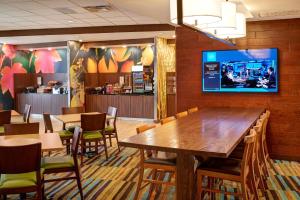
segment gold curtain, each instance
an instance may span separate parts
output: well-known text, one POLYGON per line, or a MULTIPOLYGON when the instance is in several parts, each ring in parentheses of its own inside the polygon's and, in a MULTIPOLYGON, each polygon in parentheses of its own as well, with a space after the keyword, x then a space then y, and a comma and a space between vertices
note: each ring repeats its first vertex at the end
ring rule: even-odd
POLYGON ((166 117, 167 113, 167 104, 166 83, 166 72, 175 72, 176 62, 176 56, 175 45, 172 45, 167 43, 167 39, 161 38, 156 38, 156 44, 157 72, 157 119, 161 119, 166 117))

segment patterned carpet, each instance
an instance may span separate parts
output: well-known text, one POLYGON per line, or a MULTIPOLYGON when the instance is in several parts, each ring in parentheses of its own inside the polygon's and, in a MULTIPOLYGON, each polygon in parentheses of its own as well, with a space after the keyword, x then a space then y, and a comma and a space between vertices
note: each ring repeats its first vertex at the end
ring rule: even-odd
MULTIPOLYGON (((117 149, 113 147, 109 147, 109 154, 110 156, 108 161, 105 160, 103 154, 96 156, 86 157, 84 161, 84 165, 82 169, 82 183, 84 190, 85 199, 113 200, 132 200, 135 193, 137 179, 138 175, 139 155, 138 150, 129 148, 122 148, 120 154, 117 149)), ((278 161, 274 161, 274 167, 271 171, 272 176, 268 178, 265 184, 267 185, 268 189, 262 199, 268 199, 273 200, 280 199, 287 200, 300 199, 300 163, 296 162, 278 161)), ((55 182, 46 184, 46 191, 47 199, 80 199, 77 187, 76 181, 71 180, 69 181, 55 182)), ((231 182, 225 182, 225 190, 238 190, 241 188, 238 184, 231 182)), ((147 196, 149 187, 145 187, 142 193, 141 199, 145 200, 150 198, 147 196)), ((175 187, 169 189, 168 198, 166 199, 174 199, 175 191, 175 187)), ((217 195, 215 199, 238 199, 231 196, 217 195)), ((155 200, 161 199, 160 190, 155 195, 155 200)), ((15 199, 17 196, 9 196, 9 199, 15 199)), ((60 176, 68 176, 71 174, 62 174, 60 176)), ((52 156, 54 156, 61 153, 53 153, 52 156)), ((144 172, 149 174, 149 171, 144 172)), ((57 173, 55 176, 59 176, 57 173)))

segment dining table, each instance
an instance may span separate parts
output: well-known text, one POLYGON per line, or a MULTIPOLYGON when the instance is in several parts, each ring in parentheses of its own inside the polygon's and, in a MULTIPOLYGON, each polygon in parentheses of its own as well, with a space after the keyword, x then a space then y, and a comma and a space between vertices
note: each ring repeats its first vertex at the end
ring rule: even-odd
POLYGON ((39 142, 41 143, 41 148, 42 152, 47 152, 63 150, 64 148, 62 142, 58 133, 42 133, 38 134, 30 134, 10 135, 6 135, 0 136, 0 146, 21 146, 39 142))
MULTIPOLYGON (((65 129, 66 125, 66 124, 73 123, 77 123, 81 122, 81 114, 98 114, 101 112, 90 112, 86 113, 82 113, 72 114, 67 114, 57 115, 54 117, 63 123, 63 129, 65 129)), ((110 115, 106 115, 106 120, 110 120, 114 118, 114 117, 110 115)))
POLYGON ((21 116, 21 114, 14 110, 11 110, 11 115, 12 117, 21 116))
POLYGON ((195 195, 195 186, 194 188, 195 172, 194 168, 195 160, 195 156, 204 158, 213 157, 227 158, 235 148, 249 132, 249 131, 256 122, 259 117, 265 110, 264 108, 235 108, 208 107, 204 108, 200 108, 198 112, 192 113, 187 116, 149 130, 137 135, 126 138, 119 141, 119 145, 127 147, 168 152, 172 152, 177 154, 176 163, 176 200, 189 200, 194 199, 195 195))

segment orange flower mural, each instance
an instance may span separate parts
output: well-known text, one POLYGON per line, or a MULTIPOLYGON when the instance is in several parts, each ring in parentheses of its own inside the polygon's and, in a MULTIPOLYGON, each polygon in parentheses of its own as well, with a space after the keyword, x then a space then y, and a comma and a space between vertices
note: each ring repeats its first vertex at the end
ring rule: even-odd
POLYGON ((54 63, 62 60, 62 59, 58 52, 55 50, 47 51, 49 50, 40 50, 35 52, 35 72, 38 73, 40 72, 45 73, 54 73, 55 71, 54 67, 54 63))
POLYGON ((130 60, 126 61, 122 66, 121 71, 123 73, 131 73, 132 66, 134 65, 134 61, 130 60))
POLYGON ((4 95, 8 90, 13 98, 14 98, 14 82, 13 75, 17 73, 27 73, 27 72, 23 67, 21 63, 14 63, 12 67, 6 66, 2 68, 1 73, 2 77, 0 82, 2 87, 2 92, 4 95))
POLYGON ((122 62, 127 61, 131 54, 131 53, 128 48, 124 47, 113 47, 115 48, 111 48, 112 59, 116 62, 122 62))
POLYGON ((118 72, 118 66, 116 62, 114 60, 110 59, 109 60, 108 66, 105 61, 105 57, 104 57, 99 61, 98 66, 98 72, 101 73, 114 73, 118 72))

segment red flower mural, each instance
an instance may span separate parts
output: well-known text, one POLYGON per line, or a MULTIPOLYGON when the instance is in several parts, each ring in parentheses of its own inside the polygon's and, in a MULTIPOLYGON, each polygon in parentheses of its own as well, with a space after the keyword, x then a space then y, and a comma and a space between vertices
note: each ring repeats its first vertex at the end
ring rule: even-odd
POLYGON ((35 52, 35 69, 36 73, 42 72, 43 73, 54 73, 55 71, 54 66, 55 62, 61 61, 62 60, 60 55, 59 54, 56 50, 39 50, 35 52))
POLYGON ((14 82, 13 75, 16 73, 27 73, 27 72, 23 67, 21 63, 14 63, 12 67, 6 66, 2 68, 1 72, 2 78, 0 82, 2 87, 2 92, 3 94, 8 91, 9 91, 12 97, 14 98, 14 82))
POLYGON ((12 45, 5 44, 2 46, 2 50, 5 56, 11 59, 13 59, 16 55, 16 50, 14 46, 12 45))

